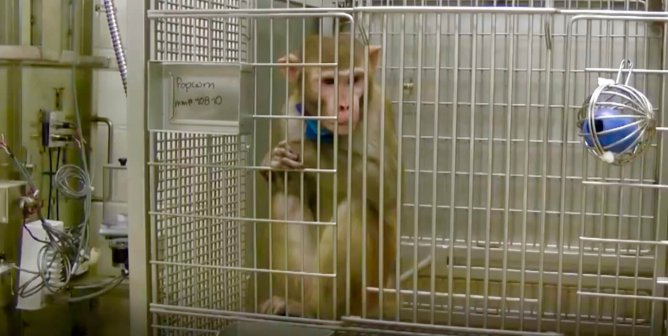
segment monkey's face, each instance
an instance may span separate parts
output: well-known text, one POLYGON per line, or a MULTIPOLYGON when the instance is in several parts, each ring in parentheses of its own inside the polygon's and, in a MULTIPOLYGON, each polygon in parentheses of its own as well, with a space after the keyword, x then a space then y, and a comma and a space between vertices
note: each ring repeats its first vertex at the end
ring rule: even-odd
MULTIPOLYGON (((276 60, 280 64, 299 63, 303 61, 307 63, 338 63, 339 70, 326 66, 322 68, 294 66, 283 66, 279 69, 293 87, 293 93, 301 94, 304 88, 304 114, 317 115, 319 109, 322 115, 332 117, 336 116, 337 120, 322 120, 321 125, 332 132, 342 136, 348 134, 356 128, 360 120, 360 110, 361 102, 364 96, 365 68, 369 70, 368 77, 371 88, 375 72, 378 65, 381 52, 380 46, 370 45, 365 47, 360 41, 355 41, 354 56, 349 59, 352 48, 349 35, 341 34, 338 40, 332 37, 322 36, 315 34, 308 37, 305 42, 303 55, 298 56, 292 52, 276 60), (368 57, 368 69, 365 65, 364 57, 368 57)), ((375 106, 368 109, 374 110, 375 106)))
POLYGON ((354 130, 359 122, 361 101, 364 94, 364 71, 361 69, 354 69, 353 74, 352 82, 350 76, 350 70, 343 70, 338 72, 332 71, 322 71, 321 75, 317 71, 313 71, 312 80, 312 85, 316 94, 318 85, 320 85, 320 100, 322 103, 324 115, 331 116, 338 116, 337 120, 323 120, 322 125, 329 130, 340 135, 345 135, 354 130), (338 76, 338 84, 335 80, 335 76, 338 76), (336 98, 338 93, 338 102, 336 98), (352 87, 352 96, 351 93, 351 85, 352 87), (338 130, 336 127, 338 123, 338 130))

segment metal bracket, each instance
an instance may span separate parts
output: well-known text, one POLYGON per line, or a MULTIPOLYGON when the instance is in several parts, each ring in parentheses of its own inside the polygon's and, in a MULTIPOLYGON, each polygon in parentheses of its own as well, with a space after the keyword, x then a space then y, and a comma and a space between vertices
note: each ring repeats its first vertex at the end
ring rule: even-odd
MULTIPOLYGON (((99 14, 100 13, 105 13, 107 12, 103 5, 98 3, 96 3, 94 8, 95 12, 99 14)), ((113 8, 113 12, 117 14, 118 12, 118 7, 114 5, 111 7, 113 8)))
POLYGON ((54 88, 55 92, 55 110, 62 110, 63 94, 64 88, 60 87, 61 88, 54 88))

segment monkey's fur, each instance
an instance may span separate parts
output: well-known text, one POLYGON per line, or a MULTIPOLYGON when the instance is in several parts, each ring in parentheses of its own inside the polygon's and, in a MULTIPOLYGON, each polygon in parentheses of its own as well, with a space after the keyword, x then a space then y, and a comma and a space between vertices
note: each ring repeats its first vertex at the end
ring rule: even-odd
MULTIPOLYGON (((366 275, 365 286, 378 287, 381 280, 386 288, 394 287, 395 264, 397 256, 396 236, 397 178, 401 168, 397 158, 397 141, 393 111, 388 100, 382 101, 381 90, 374 77, 382 53, 379 46, 368 46, 368 53, 360 41, 354 41, 353 64, 350 64, 350 35, 341 34, 337 42, 333 37, 308 36, 305 42, 305 55, 289 54, 279 59, 278 63, 336 63, 334 43, 338 43, 339 67, 337 75, 335 67, 311 67, 287 66, 280 68, 290 83, 290 95, 283 111, 286 115, 298 115, 296 104, 302 103, 304 115, 318 116, 318 101, 323 116, 339 116, 339 122, 344 119, 346 124, 340 124, 336 133, 336 120, 322 122, 324 129, 329 130, 338 138, 338 159, 334 167, 334 143, 321 143, 319 157, 316 140, 304 140, 304 120, 292 119, 275 122, 273 148, 265 156, 263 164, 272 168, 271 173, 262 174, 272 185, 272 205, 271 218, 276 220, 336 222, 336 226, 322 226, 276 223, 271 228, 272 269, 316 273, 336 274, 337 290, 335 294, 333 279, 313 276, 303 276, 304 295, 302 299, 302 275, 272 274, 273 296, 261 305, 262 313, 337 319, 346 313, 346 279, 350 281, 350 315, 362 316, 362 295, 367 295, 367 316, 377 316, 379 312, 378 293, 363 290, 363 271, 366 275), (303 172, 305 168, 336 169, 337 174, 320 173, 320 195, 317 203, 317 173, 303 172), (339 76, 339 106, 334 106, 333 76, 339 76), (364 151, 366 146, 366 198, 363 198, 364 151), (352 158, 351 182, 352 190, 348 189, 348 166, 349 153, 352 158), (353 97, 349 96, 349 71, 354 71, 353 97), (365 56, 368 62, 368 87, 364 91, 364 76, 365 56), (366 248, 366 271, 362 266, 363 244, 366 248), (363 211, 366 207, 366 237, 363 228, 363 211), (318 57, 320 38, 322 39, 322 59, 318 57), (350 255, 350 273, 347 273, 347 251, 350 255), (368 100, 368 111, 364 114, 364 100, 368 100), (352 132, 352 147, 348 142, 348 132, 352 132), (368 125, 365 142, 364 125, 365 118, 368 125), (285 280, 288 284, 288 296, 286 301, 285 280), (335 182, 337 203, 333 202, 335 182), (352 129, 347 129, 348 118, 352 123, 352 129), (314 217, 319 205, 319 218, 314 217), (378 264, 382 253, 383 264, 378 264), (302 102, 302 84, 305 98, 302 102), (318 84, 322 95, 318 97, 318 84), (382 212, 383 222, 378 221, 382 212), (380 122, 384 113, 384 125, 380 122), (382 191, 378 189, 384 180, 382 191), (337 245, 334 250, 335 236, 337 245)), ((391 317, 395 312, 395 293, 385 293, 383 299, 383 318, 391 317)))

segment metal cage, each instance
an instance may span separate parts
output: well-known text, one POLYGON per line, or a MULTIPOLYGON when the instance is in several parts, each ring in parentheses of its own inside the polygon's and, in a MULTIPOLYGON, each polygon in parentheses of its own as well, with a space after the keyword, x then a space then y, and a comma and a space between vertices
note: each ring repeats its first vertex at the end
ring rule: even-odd
POLYGON ((274 60, 300 45, 304 31, 330 33, 338 28, 353 30, 356 35, 382 47, 384 54, 378 73, 396 115, 400 159, 404 165, 400 187, 399 259, 395 262, 401 272, 414 270, 400 286, 400 321, 345 316, 341 322, 275 316, 271 319, 346 332, 398 332, 403 329, 426 334, 536 334, 554 332, 569 335, 664 335, 666 331, 668 213, 665 139, 660 136, 639 158, 625 166, 610 166, 588 155, 578 138, 575 115, 599 77, 613 77, 622 58, 632 59, 635 65, 633 85, 651 100, 660 123, 665 122, 668 66, 666 27, 668 6, 654 1, 360 1, 178 1, 154 0, 147 9, 148 64, 168 74, 170 66, 238 67, 240 75, 229 90, 240 97, 233 108, 240 127, 219 131, 205 117, 181 126, 164 121, 174 97, 163 79, 149 75, 144 97, 148 107, 148 192, 150 224, 145 231, 133 231, 149 243, 148 255, 134 254, 131 265, 149 265, 146 270, 132 268, 132 276, 149 284, 143 308, 149 311, 149 326, 159 335, 222 335, 231 321, 259 321, 268 317, 257 314, 259 302, 270 292, 267 277, 277 272, 264 263, 269 192, 258 176, 262 156, 270 147, 269 124, 276 119, 287 92, 274 60))

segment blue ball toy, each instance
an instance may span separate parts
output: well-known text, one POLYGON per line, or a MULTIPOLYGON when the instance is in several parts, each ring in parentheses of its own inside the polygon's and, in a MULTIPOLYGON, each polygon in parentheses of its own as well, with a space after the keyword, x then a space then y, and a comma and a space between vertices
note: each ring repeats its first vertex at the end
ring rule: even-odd
POLYGON ((628 60, 622 60, 616 80, 602 78, 598 78, 598 86, 585 100, 577 113, 577 125, 582 142, 589 152, 608 164, 612 164, 620 166, 631 162, 649 147, 656 131, 654 113, 652 105, 648 98, 641 92, 628 84, 631 75, 632 63, 628 60), (628 66, 628 76, 622 81, 622 71, 628 66))
MULTIPOLYGON (((606 106, 598 106, 594 108, 594 131, 597 135, 599 142, 604 150, 617 154, 633 150, 634 146, 632 146, 642 132, 636 132, 640 126, 637 124, 613 131, 608 133, 600 134, 602 132, 631 124, 638 119, 621 116, 630 114, 622 109, 606 106), (636 133, 625 140, 618 143, 617 142, 625 138, 635 132, 636 133), (613 146, 609 145, 616 144, 613 146)), ((584 118, 582 125, 582 129, 586 145, 594 149, 595 145, 593 137, 590 131, 590 119, 584 118)))

